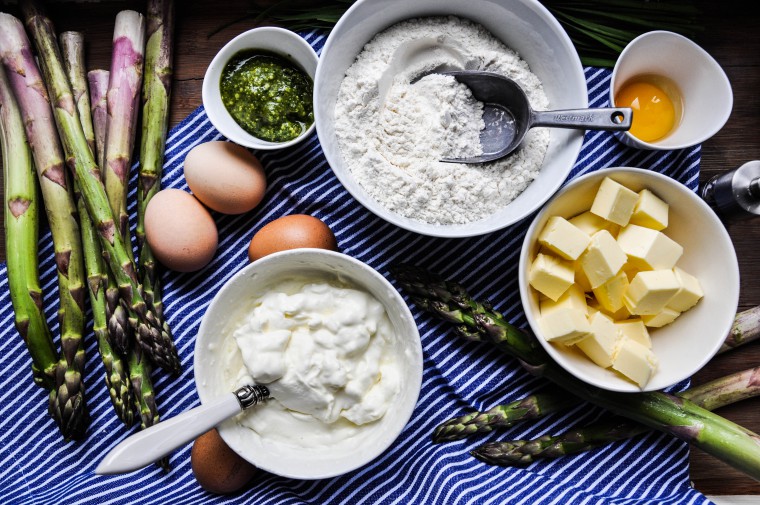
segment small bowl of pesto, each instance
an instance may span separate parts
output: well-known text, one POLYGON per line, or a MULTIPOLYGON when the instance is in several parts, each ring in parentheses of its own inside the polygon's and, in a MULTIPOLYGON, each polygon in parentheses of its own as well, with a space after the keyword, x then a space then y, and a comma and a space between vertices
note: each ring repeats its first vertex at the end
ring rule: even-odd
POLYGON ((211 122, 228 140, 253 149, 271 150, 289 147, 311 135, 315 128, 313 106, 313 82, 318 60, 316 53, 304 39, 292 31, 275 27, 263 27, 250 30, 239 35, 226 44, 213 59, 205 74, 202 90, 203 105, 211 122))

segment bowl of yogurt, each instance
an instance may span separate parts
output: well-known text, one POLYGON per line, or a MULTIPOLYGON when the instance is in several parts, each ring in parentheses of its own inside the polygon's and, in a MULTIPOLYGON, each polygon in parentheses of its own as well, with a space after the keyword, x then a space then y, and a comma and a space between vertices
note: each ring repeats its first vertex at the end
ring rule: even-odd
POLYGON ((422 375, 422 352, 417 326, 403 298, 383 276, 365 264, 344 254, 318 249, 299 249, 273 254, 248 265, 226 283, 212 301, 202 321, 196 341, 194 360, 196 386, 202 403, 206 403, 247 384, 263 384, 269 388, 272 399, 218 425, 218 431, 227 444, 241 456, 259 468, 281 476, 300 479, 320 479, 340 475, 367 464, 392 445, 410 419, 419 395, 422 375))

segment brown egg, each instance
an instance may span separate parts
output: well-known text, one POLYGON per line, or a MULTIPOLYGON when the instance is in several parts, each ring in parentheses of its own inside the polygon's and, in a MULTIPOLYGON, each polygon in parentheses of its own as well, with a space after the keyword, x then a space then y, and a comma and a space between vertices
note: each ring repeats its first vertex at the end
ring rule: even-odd
POLYGON ((264 170, 259 160, 243 147, 230 142, 220 141, 212 141, 194 147, 187 155, 184 162, 184 175, 189 187, 197 199, 213 210, 226 214, 240 214, 250 211, 260 203, 264 196, 266 188, 266 179, 264 170))
POLYGON ((145 217, 145 229, 146 239, 157 259, 168 268, 182 272, 189 272, 199 270, 210 262, 216 251, 218 240, 217 228, 214 221, 209 213, 198 200, 188 193, 177 189, 167 189, 157 193, 150 201, 147 207, 145 217))
POLYGON ((221 494, 228 494, 239 490, 246 485, 257 471, 255 467, 232 450, 223 440, 215 428, 199 436, 195 441, 191 450, 191 463, 193 474, 200 485, 209 492, 221 494))
POLYGON ((262 227, 253 237, 250 243, 248 251, 249 260, 254 261, 270 254, 280 251, 301 248, 317 248, 333 250, 337 250, 337 244, 335 236, 328 226, 320 220, 314 217, 306 215, 288 215, 277 219, 262 227))

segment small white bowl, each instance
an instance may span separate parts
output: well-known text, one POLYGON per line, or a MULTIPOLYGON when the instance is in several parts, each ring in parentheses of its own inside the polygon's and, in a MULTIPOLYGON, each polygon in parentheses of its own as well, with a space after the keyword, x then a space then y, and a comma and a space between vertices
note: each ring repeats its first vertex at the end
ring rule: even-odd
POLYGON ((284 142, 272 142, 257 138, 246 131, 233 119, 222 102, 220 90, 220 80, 222 71, 229 60, 239 51, 251 49, 259 49, 277 54, 296 64, 314 80, 318 61, 317 54, 305 40, 294 32, 279 27, 262 27, 247 31, 237 36, 227 43, 215 56, 206 71, 202 87, 202 101, 209 119, 216 129, 231 141, 250 148, 268 150, 287 148, 310 136, 316 127, 314 121, 307 130, 294 139, 284 142))
MULTIPOLYGON (((285 477, 300 479, 321 479, 340 475, 358 468, 372 461, 393 443, 409 421, 420 393, 422 374, 422 353, 419 333, 413 317, 402 297, 384 277, 367 265, 344 254, 318 249, 297 249, 273 254, 248 265, 226 282, 211 302, 202 320, 195 345, 194 358, 195 382, 201 402, 205 403, 229 393, 234 387, 227 383, 222 369, 227 359, 223 343, 250 309, 250 300, 271 284, 302 274, 323 273, 338 275, 352 284, 367 291, 383 304, 394 328, 397 344, 403 351, 401 383, 403 387, 382 419, 368 425, 358 435, 328 447, 304 449, 275 440, 268 440, 251 430, 238 424, 234 418, 226 421, 217 427, 221 436, 234 451, 260 469, 285 477)), ((246 415, 255 415, 255 411, 246 415)))
POLYGON ((591 173, 574 180, 562 189, 535 218, 527 232, 522 248, 519 266, 519 285, 522 304, 531 328, 541 344, 556 362, 579 379, 604 389, 623 392, 640 392, 639 387, 610 370, 599 367, 574 347, 551 344, 544 339, 537 319, 539 312, 537 292, 530 287, 528 279, 529 267, 539 248, 537 238, 550 216, 571 217, 589 209, 602 179, 607 176, 635 191, 647 188, 670 205, 669 224, 664 233, 683 246, 684 252, 677 265, 698 278, 705 294, 698 304, 667 326, 651 330, 652 349, 660 364, 643 391, 659 390, 673 385, 691 376, 703 367, 714 356, 729 333, 735 317, 739 295, 739 272, 737 259, 730 237, 717 216, 699 197, 685 186, 663 174, 636 168, 611 168, 591 173))
POLYGON ((630 42, 621 53, 614 67, 610 87, 610 103, 615 107, 615 96, 625 83, 635 77, 650 74, 667 78, 675 84, 680 92, 683 108, 680 122, 672 132, 657 141, 645 142, 628 132, 615 132, 616 137, 625 144, 635 148, 653 150, 670 150, 687 148, 706 141, 721 129, 731 114, 733 102, 731 85, 721 66, 702 48, 684 36, 669 31, 652 31, 641 35, 630 42))
POLYGON ((545 7, 535 0, 401 0, 359 0, 342 16, 331 32, 322 51, 315 81, 315 118, 317 133, 327 161, 341 183, 362 205, 381 218, 404 229, 430 236, 454 238, 482 235, 509 226, 535 211, 556 192, 567 177, 579 154, 584 134, 582 130, 550 129, 550 144, 538 176, 515 200, 489 217, 472 223, 455 225, 439 225, 426 223, 393 213, 374 200, 354 178, 341 153, 335 132, 335 107, 340 86, 346 72, 363 48, 375 35, 394 24, 414 17, 457 16, 481 24, 503 43, 514 50, 529 64, 531 71, 539 77, 553 109, 583 108, 588 106, 587 88, 583 68, 573 44, 559 23, 545 7))

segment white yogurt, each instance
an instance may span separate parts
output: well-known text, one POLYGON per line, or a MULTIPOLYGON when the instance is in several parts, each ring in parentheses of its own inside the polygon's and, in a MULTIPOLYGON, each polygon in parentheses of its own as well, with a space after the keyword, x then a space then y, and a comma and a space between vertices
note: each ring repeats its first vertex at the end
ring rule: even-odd
POLYGON ((228 361, 224 371, 236 386, 254 383, 267 385, 274 399, 241 416, 237 422, 268 439, 305 447, 327 446, 354 436, 364 427, 382 418, 400 391, 403 354, 394 344, 394 331, 382 304, 369 293, 332 280, 308 278, 299 278, 274 285, 253 300, 252 308, 226 340, 228 361))

